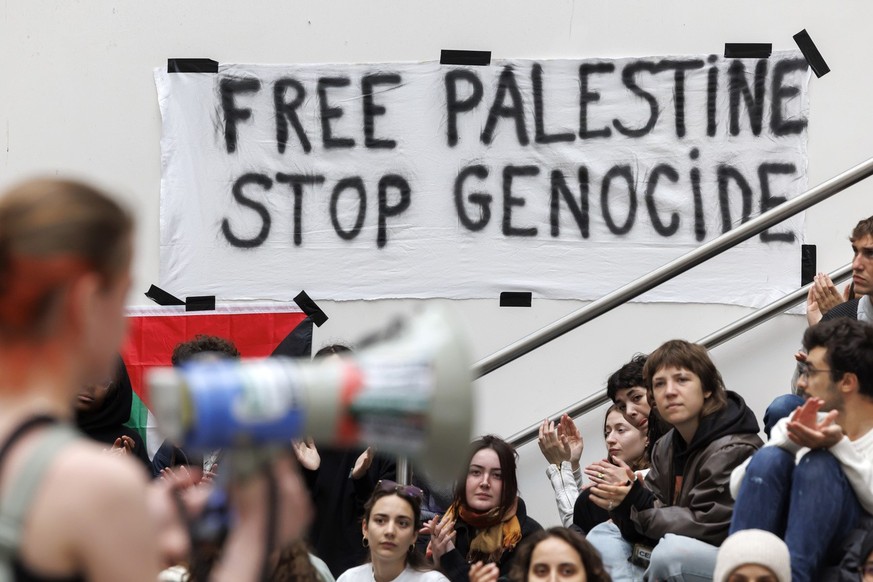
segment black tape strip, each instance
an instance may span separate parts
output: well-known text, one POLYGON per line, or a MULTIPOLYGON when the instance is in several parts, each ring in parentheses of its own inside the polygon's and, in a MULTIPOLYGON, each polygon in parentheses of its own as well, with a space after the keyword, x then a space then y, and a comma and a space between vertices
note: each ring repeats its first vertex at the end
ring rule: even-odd
POLYGON ((772 53, 772 43, 725 43, 724 54, 724 58, 769 58, 772 53))
POLYGON ((312 321, 318 328, 325 323, 329 318, 308 295, 305 291, 301 291, 294 299, 294 301, 297 305, 312 321))
POLYGON ((218 62, 211 59, 199 58, 169 58, 167 66, 169 73, 218 73, 218 62))
POLYGON ((215 311, 215 296, 191 296, 186 298, 185 305, 187 311, 215 311))
POLYGON ((185 305, 185 302, 181 300, 169 293, 154 285, 151 285, 145 295, 159 305, 164 306, 185 305))
POLYGON ((532 301, 532 292, 500 292, 500 307, 531 307, 532 301))
POLYGON ((804 286, 812 282, 817 272, 817 260, 816 245, 804 244, 801 247, 801 286, 804 286))
POLYGON ((816 76, 819 78, 828 73, 830 69, 823 58, 807 31, 804 29, 793 36, 796 43, 806 59, 816 76))
POLYGON ((490 51, 449 50, 444 49, 441 52, 440 64, 445 65, 462 65, 485 66, 490 65, 491 55, 490 51))

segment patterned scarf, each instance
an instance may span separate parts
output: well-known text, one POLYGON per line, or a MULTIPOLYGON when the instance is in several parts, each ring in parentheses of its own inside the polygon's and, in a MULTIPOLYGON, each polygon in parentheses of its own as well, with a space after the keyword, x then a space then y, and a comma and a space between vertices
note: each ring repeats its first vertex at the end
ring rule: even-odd
POLYGON ((466 523, 476 529, 476 534, 471 541, 467 558, 470 563, 481 560, 487 563, 492 562, 497 563, 505 551, 514 549, 522 538, 520 523, 516 515, 518 503, 516 499, 513 504, 500 519, 500 507, 496 507, 486 512, 477 512, 457 502, 448 510, 444 519, 451 518, 457 515, 466 523))

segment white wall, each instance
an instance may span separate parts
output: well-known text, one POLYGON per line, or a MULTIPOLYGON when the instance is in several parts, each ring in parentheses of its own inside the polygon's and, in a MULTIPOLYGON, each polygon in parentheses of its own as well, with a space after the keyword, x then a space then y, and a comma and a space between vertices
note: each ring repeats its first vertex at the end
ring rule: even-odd
MULTIPOLYGON (((806 27, 833 71, 811 82, 811 117, 809 127, 809 179, 811 186, 873 155, 873 111, 868 104, 873 90, 868 24, 873 18, 873 5, 865 1, 741 0, 720 3, 686 0, 589 2, 568 0, 443 0, 438 2, 370 0, 228 2, 224 0, 151 1, 96 0, 6 0, 0 12, 0 177, 0 187, 37 172, 82 175, 120 193, 135 210, 139 221, 133 305, 149 301, 140 293, 158 279, 158 207, 160 172, 160 121, 151 71, 171 57, 208 57, 223 62, 275 63, 437 60, 441 48, 492 50, 495 58, 603 57, 721 53, 725 42, 772 42, 775 50, 795 48, 791 35, 806 27)), ((746 309, 722 306, 633 304, 621 308, 477 382, 477 431, 508 435, 602 387, 608 374, 637 351, 648 351, 670 337, 697 339, 747 313, 746 309)), ((759 413, 773 396, 787 389, 792 355, 804 325, 801 317, 786 315, 713 352, 730 388, 741 392, 759 413)), ((494 300, 456 303, 469 325, 476 360, 581 306, 575 302, 536 301, 531 309, 500 309, 494 300)), ((869 185, 860 184, 807 212, 806 243, 818 244, 819 268, 830 271, 850 259, 846 236, 858 218, 870 215, 869 185)), ((414 301, 336 303, 319 301, 331 320, 316 333, 317 344, 354 337, 391 314, 412 309, 414 301)), ((533 515, 548 525, 558 521, 544 473, 545 463, 534 445, 521 450, 520 485, 533 515)), ((588 462, 603 455, 600 413, 582 419, 588 462)))

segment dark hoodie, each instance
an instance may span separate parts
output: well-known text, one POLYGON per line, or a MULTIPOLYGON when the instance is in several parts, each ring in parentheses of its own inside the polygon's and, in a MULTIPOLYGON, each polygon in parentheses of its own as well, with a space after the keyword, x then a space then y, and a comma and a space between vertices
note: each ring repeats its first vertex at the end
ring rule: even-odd
POLYGON ((133 457, 139 460, 151 471, 151 465, 145 445, 141 437, 137 431, 123 425, 130 419, 133 389, 124 362, 118 357, 114 379, 104 402, 97 411, 76 411, 76 424, 81 431, 94 440, 111 445, 121 436, 129 436, 134 442, 133 457))
POLYGON ((691 443, 685 443, 678 431, 672 429, 658 441, 653 452, 651 469, 645 480, 645 488, 637 481, 625 499, 611 515, 627 538, 643 536, 653 545, 667 533, 690 537, 715 545, 720 545, 728 535, 733 503, 729 488, 731 472, 764 444, 758 436, 759 427, 755 416, 738 394, 727 391, 728 402, 725 408, 702 419, 691 443))

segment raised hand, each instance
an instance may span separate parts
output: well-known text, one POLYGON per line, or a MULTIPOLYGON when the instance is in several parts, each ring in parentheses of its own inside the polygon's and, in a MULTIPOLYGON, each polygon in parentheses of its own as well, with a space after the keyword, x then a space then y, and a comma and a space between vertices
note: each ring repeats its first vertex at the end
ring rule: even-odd
POLYGON ((546 419, 541 424, 539 429, 538 442, 539 447, 542 453, 548 462, 555 465, 560 466, 562 462, 570 460, 570 451, 569 446, 561 442, 555 429, 554 423, 546 419))
POLYGON ((824 402, 817 398, 809 398, 804 404, 795 411, 787 425, 787 431, 789 439, 798 445, 812 449, 818 449, 829 448, 841 441, 844 435, 841 427, 835 421, 838 414, 836 410, 829 411, 819 422, 817 414, 824 402))
POLYGON ((635 476, 631 468, 623 461, 619 459, 615 459, 615 464, 606 459, 588 465, 584 471, 595 486, 600 485, 624 485, 629 481, 633 481, 635 476))
POLYGON ((125 456, 131 453, 135 447, 135 441, 129 436, 123 435, 116 439, 113 444, 106 452, 113 455, 125 456))
POLYGON ((312 438, 308 438, 304 441, 292 440, 292 445, 296 458, 302 468, 313 471, 317 470, 320 466, 320 456, 312 438))
POLYGON ((802 405, 797 407, 791 417, 790 421, 804 425, 811 428, 815 427, 817 423, 817 414, 824 402, 820 399, 810 397, 802 405))
POLYGON ((200 482, 201 475, 197 472, 193 472, 187 467, 183 465, 172 467, 166 467, 160 471, 160 479, 178 490, 183 491, 195 486, 200 482))
POLYGON ((431 522, 431 540, 429 545, 435 565, 439 566, 440 560, 444 554, 456 548, 454 544, 456 537, 456 531, 454 527, 455 523, 453 519, 443 520, 440 516, 436 516, 431 522))
POLYGON ((605 459, 587 466, 585 472, 593 484, 589 489, 590 493, 589 499, 596 505, 610 512, 623 501, 631 489, 635 476, 631 468, 622 460, 616 459, 614 464, 605 459))
POLYGON ((844 298, 828 275, 824 273, 819 273, 814 279, 814 283, 811 288, 814 292, 815 300, 821 313, 824 314, 834 307, 844 302, 844 298))
POLYGON ((562 443, 569 451, 571 465, 574 470, 579 467, 580 461, 584 448, 584 442, 581 433, 573 420, 568 415, 564 414, 561 418, 557 431, 562 443))
POLYGON ((372 464, 374 453, 372 447, 368 447, 357 459, 353 468, 351 475, 353 479, 359 479, 364 476, 372 464))

